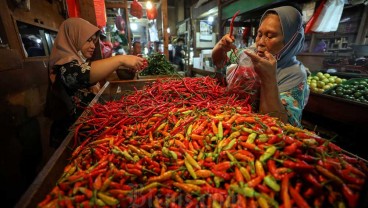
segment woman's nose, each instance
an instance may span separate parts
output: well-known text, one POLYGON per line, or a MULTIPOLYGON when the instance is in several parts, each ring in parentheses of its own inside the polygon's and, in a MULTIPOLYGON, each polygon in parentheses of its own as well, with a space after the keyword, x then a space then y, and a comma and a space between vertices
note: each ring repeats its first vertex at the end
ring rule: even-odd
POLYGON ((258 44, 260 44, 264 45, 265 43, 265 36, 261 35, 263 36, 258 37, 258 44))

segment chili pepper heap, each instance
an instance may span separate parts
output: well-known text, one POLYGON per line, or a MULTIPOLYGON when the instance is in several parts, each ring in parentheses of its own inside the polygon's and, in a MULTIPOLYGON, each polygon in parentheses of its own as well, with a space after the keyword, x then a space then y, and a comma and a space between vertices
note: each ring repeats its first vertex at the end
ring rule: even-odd
POLYGON ((76 125, 75 140, 85 140, 75 150, 70 161, 56 185, 43 201, 39 202, 39 207, 72 206, 155 207, 230 207, 234 206, 247 207, 295 207, 357 207, 359 194, 367 177, 368 167, 364 161, 346 154, 342 149, 312 132, 284 124, 274 117, 253 113, 246 98, 227 93, 225 88, 217 85, 214 79, 207 77, 201 78, 186 78, 175 80, 159 80, 154 83, 121 98, 121 100, 97 104, 91 107, 89 116, 80 118, 76 125))

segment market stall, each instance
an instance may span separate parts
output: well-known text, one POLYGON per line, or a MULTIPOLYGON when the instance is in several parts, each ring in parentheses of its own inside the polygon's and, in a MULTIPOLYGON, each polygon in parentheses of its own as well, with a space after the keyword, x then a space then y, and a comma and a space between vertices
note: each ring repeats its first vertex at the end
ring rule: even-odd
POLYGON ((134 206, 159 207, 168 205, 194 207, 199 206, 218 207, 236 205, 243 207, 248 206, 317 206, 328 207, 333 206, 360 207, 361 197, 365 196, 364 187, 368 172, 367 161, 344 150, 333 143, 320 137, 313 132, 283 124, 274 117, 253 113, 247 99, 241 98, 221 87, 211 77, 175 79, 143 80, 107 83, 74 126, 73 130, 19 202, 17 207, 39 207, 76 205, 93 206, 134 206))

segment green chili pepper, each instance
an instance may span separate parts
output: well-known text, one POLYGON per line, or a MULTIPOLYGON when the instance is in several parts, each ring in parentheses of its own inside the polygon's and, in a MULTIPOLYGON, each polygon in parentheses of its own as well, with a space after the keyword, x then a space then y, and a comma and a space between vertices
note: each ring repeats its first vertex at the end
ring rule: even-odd
POLYGON ((242 128, 241 126, 241 130, 250 134, 254 132, 252 129, 247 128, 243 126, 242 128))
POLYGON ((264 177, 264 180, 265 184, 275 191, 278 192, 280 191, 280 186, 271 175, 268 175, 264 177))
POLYGON ((257 134, 255 133, 250 133, 252 134, 248 135, 248 137, 246 141, 246 143, 252 143, 253 144, 257 136, 257 134))
POLYGON ((219 121, 218 126, 218 133, 217 136, 219 140, 220 138, 220 141, 223 137, 223 126, 221 121, 219 121))
POLYGON ((228 150, 232 148, 235 144, 236 143, 236 139, 232 139, 223 149, 224 150, 228 150))
POLYGON ((272 146, 268 147, 266 151, 265 150, 264 154, 261 155, 259 160, 263 163, 266 161, 276 152, 277 148, 275 146, 272 146))

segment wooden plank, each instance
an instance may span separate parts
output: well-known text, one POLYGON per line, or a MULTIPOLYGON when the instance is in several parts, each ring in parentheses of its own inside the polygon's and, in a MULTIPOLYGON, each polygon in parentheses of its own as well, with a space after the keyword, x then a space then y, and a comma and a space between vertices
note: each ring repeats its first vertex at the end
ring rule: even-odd
POLYGON ((105 6, 107 9, 114 8, 128 8, 127 3, 126 1, 121 2, 123 3, 119 2, 111 2, 105 1, 105 6))
POLYGON ((168 49, 169 39, 168 34, 166 29, 168 28, 168 19, 167 4, 167 0, 161 0, 161 8, 162 16, 161 14, 162 20, 162 30, 164 38, 164 55, 165 55, 167 60, 169 60, 169 54, 168 49))

